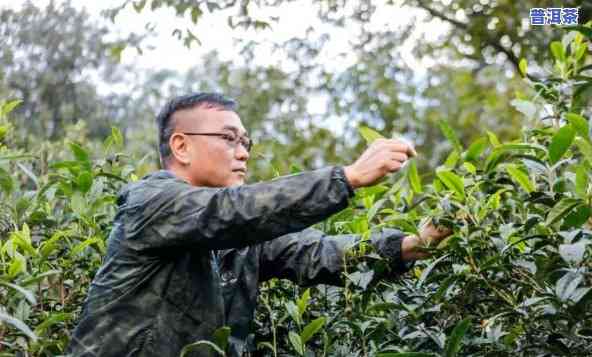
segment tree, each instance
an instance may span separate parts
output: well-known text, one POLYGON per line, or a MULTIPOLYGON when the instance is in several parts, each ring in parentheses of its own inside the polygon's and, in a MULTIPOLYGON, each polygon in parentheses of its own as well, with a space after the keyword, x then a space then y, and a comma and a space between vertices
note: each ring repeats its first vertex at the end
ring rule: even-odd
POLYGON ((12 97, 21 99, 23 103, 14 115, 26 125, 28 131, 38 136, 55 139, 63 135, 62 131, 67 123, 75 123, 82 119, 87 121, 92 135, 108 133, 112 118, 108 117, 108 102, 98 92, 93 75, 106 82, 119 80, 118 75, 122 69, 113 53, 121 42, 136 44, 141 39, 133 35, 121 40, 107 41, 106 37, 109 32, 106 28, 90 21, 86 11, 76 9, 67 2, 58 3, 51 1, 44 10, 37 7, 28 0, 20 10, 5 9, 0 12, 0 36, 2 43, 0 58, 1 84, 12 97))

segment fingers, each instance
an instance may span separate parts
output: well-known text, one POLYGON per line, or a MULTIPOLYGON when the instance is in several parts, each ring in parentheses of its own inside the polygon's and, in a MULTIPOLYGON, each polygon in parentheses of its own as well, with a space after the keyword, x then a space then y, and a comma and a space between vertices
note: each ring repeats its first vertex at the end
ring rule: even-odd
POLYGON ((405 153, 409 157, 413 157, 417 156, 417 153, 411 144, 405 140, 399 139, 385 139, 381 138, 374 141, 373 145, 380 147, 385 147, 394 152, 398 152, 405 153))

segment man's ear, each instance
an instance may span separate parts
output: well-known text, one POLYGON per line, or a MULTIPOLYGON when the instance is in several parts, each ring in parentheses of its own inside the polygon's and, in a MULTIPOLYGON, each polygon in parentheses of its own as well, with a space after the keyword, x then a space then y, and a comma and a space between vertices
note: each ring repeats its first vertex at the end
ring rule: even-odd
POLYGON ((189 144, 187 140, 186 136, 180 133, 174 133, 169 140, 169 144, 173 157, 182 165, 187 165, 190 163, 189 150, 189 144))

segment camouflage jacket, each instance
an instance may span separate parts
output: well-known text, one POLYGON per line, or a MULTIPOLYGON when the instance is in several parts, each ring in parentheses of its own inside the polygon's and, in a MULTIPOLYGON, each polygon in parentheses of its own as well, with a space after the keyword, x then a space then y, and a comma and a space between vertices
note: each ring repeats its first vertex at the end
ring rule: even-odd
MULTIPOLYGON (((95 357, 156 356, 161 357, 178 356, 183 346, 200 340, 211 339, 214 331, 223 326, 231 327, 229 356, 240 356, 243 352, 256 305, 259 282, 275 277, 289 279, 301 285, 324 284, 341 285, 344 251, 360 237, 353 235, 328 236, 310 226, 345 208, 353 194, 341 166, 328 168, 279 178, 271 181, 228 188, 193 187, 164 169, 124 187, 118 198, 118 209, 108 241, 107 254, 90 287, 79 322, 72 335, 68 353, 73 356, 95 357)), ((385 230, 373 235, 372 240, 379 254, 386 258, 395 273, 405 268, 400 257, 401 233, 395 230, 385 230)), ((192 356, 202 356, 208 353, 193 352, 192 356)))

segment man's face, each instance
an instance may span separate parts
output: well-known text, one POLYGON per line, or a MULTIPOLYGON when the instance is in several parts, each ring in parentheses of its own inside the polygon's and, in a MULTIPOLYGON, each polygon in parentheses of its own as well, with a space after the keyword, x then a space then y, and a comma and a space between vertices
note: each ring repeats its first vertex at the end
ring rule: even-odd
POLYGON ((194 185, 212 187, 226 187, 240 185, 245 182, 247 166, 246 166, 249 155, 246 148, 239 143, 235 145, 228 140, 231 136, 245 137, 247 134, 239 116, 234 112, 203 105, 194 108, 178 111, 173 115, 175 126, 175 133, 205 133, 228 134, 224 137, 218 136, 184 135, 183 139, 186 145, 184 149, 187 160, 185 166, 191 181, 194 185))

